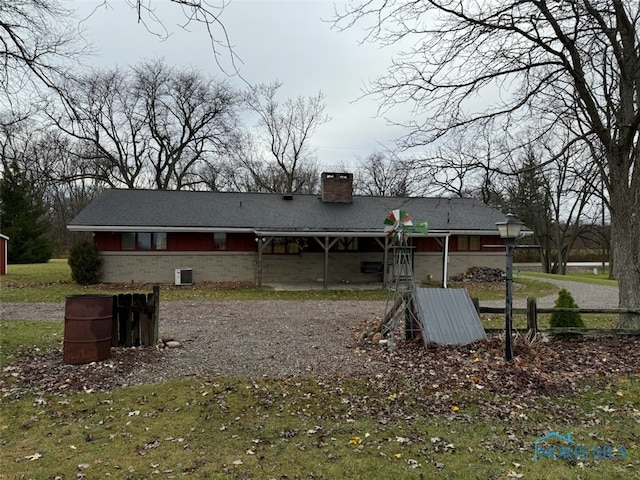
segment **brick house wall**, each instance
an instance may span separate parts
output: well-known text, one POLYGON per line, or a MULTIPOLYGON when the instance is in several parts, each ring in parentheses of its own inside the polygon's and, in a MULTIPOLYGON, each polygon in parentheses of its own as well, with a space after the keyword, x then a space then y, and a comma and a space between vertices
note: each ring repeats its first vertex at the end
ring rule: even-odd
POLYGON ((161 252, 103 252, 104 266, 103 281, 107 283, 174 283, 175 277, 175 269, 188 268, 193 269, 193 279, 195 283, 205 281, 224 282, 229 281, 256 282, 256 257, 254 253, 236 252, 207 253, 161 252))
MULTIPOLYGON (((175 268, 192 268, 194 282, 210 281, 215 282, 238 281, 257 282, 257 254, 253 252, 154 252, 103 252, 104 266, 104 283, 174 283, 175 268)), ((324 276, 324 253, 302 253, 298 255, 263 255, 263 284, 276 283, 296 284, 321 282, 324 276)), ((383 256, 379 253, 330 253, 329 258, 329 283, 368 283, 382 281, 382 273, 361 273, 361 262, 382 262, 383 256)), ((468 252, 451 252, 449 256, 448 273, 450 279, 465 272, 472 266, 498 268, 504 269, 505 258, 503 252, 472 253, 468 252)), ((414 256, 414 275, 417 283, 428 281, 430 275, 432 281, 441 282, 443 278, 442 252, 416 252, 414 256)))

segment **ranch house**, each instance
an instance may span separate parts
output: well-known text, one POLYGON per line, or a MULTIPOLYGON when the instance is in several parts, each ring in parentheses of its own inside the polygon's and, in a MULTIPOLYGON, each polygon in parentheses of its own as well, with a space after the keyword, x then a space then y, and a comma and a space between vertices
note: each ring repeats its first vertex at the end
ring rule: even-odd
POLYGON ((498 234, 496 222, 505 220, 502 213, 474 199, 462 198, 374 197, 353 195, 353 176, 349 173, 322 173, 321 194, 284 194, 114 189, 103 192, 69 223, 68 230, 90 232, 104 259, 104 281, 110 283, 130 283, 252 282, 257 285, 321 283, 325 288, 342 283, 386 283, 393 257, 391 243, 385 232, 383 223, 388 213, 395 209, 405 210, 415 222, 428 221, 428 233, 411 235, 409 239, 413 254, 415 281, 439 281, 446 287, 447 280, 465 272, 472 266, 503 268, 505 261, 503 243, 498 234))

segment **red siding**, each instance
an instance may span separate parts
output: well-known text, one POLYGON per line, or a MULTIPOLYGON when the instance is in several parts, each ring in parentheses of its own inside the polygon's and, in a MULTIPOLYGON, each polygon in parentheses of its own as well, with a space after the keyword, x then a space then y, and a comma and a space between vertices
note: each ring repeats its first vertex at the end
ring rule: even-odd
MULTIPOLYGON (((167 251, 195 252, 202 251, 214 251, 213 233, 209 232, 199 233, 167 233, 167 251)), ((256 250, 256 244, 254 235, 247 233, 227 233, 226 251, 239 251, 250 252, 256 250)), ((109 232, 95 232, 94 243, 103 251, 121 251, 121 234, 109 232)), ((426 237, 428 238, 416 238, 412 240, 417 252, 442 252, 444 239, 440 238, 426 237)), ((487 245, 503 245, 503 240, 496 234, 495 236, 480 236, 480 251, 485 252, 497 251, 501 248, 486 248, 487 245)), ((377 252, 382 250, 375 240, 371 238, 359 238, 358 243, 358 252, 377 252)), ((304 252, 323 252, 322 247, 312 239, 308 237, 304 252)), ((458 236, 451 235, 449 247, 452 252, 460 251, 458 247, 458 236)))
POLYGON ((121 233, 101 232, 96 232, 94 235, 94 244, 102 251, 121 251, 121 233))
POLYGON ((213 233, 169 233, 167 236, 167 251, 213 251, 213 233))
POLYGON ((234 251, 256 251, 257 246, 254 234, 227 234, 227 250, 234 251))
POLYGON ((497 235, 495 236, 485 236, 481 237, 481 241, 482 251, 491 252, 499 251, 503 251, 505 248, 500 245, 505 245, 504 240, 497 235), (496 248, 485 247, 490 245, 493 246, 501 246, 496 248))
MULTIPOLYGON (((462 250, 459 247, 459 236, 452 235, 450 241, 450 251, 455 252, 479 252, 477 251, 486 252, 492 252, 499 251, 504 249, 503 247, 493 248, 487 248, 488 245, 495 246, 504 245, 504 241, 498 235, 492 236, 479 236, 480 245, 479 249, 472 250, 469 248, 462 250)), ((466 237, 474 237, 473 235, 466 237)))
POLYGON ((417 252, 439 252, 443 251, 443 245, 444 239, 440 238, 426 237, 428 238, 419 238, 413 239, 417 252))
POLYGON ((5 237, 0 237, 0 275, 7 275, 7 254, 8 242, 5 237))
MULTIPOLYGON (((167 234, 167 249, 162 251, 198 252, 199 251, 214 251, 213 233, 207 232, 187 232, 183 233, 175 232, 171 232, 167 234)), ((122 251, 122 237, 120 232, 96 232, 94 238, 94 242, 101 251, 122 251)), ((226 251, 254 251, 256 247, 254 236, 250 234, 237 234, 231 233, 227 235, 227 246, 226 251)))

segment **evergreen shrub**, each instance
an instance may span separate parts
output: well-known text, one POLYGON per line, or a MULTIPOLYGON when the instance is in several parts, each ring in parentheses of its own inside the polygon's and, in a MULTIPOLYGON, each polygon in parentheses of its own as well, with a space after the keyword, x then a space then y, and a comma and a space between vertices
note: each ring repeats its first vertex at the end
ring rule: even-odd
POLYGON ((103 260, 97 247, 92 242, 84 241, 75 245, 71 250, 69 255, 68 262, 71 268, 71 274, 74 281, 81 285, 91 285, 101 282, 103 271, 103 260))
MULTIPOLYGON (((585 328, 585 325, 579 313, 571 312, 555 312, 551 314, 550 323, 551 328, 564 328, 568 327, 579 328, 585 328)), ((577 304, 569 291, 565 289, 559 291, 558 297, 555 303, 555 308, 578 308, 577 304)), ((566 332, 561 332, 556 335, 565 336, 571 336, 571 334, 566 332)))

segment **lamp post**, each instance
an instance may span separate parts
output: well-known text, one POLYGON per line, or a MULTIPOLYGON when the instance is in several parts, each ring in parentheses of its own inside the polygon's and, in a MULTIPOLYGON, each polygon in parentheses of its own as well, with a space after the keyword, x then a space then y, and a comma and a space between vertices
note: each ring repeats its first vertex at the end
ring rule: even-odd
POLYGON ((506 249, 506 284, 505 317, 505 359, 510 362, 513 358, 512 341, 512 315, 513 281, 513 253, 515 246, 515 240, 519 235, 523 225, 512 213, 506 215, 505 221, 496 223, 501 238, 505 239, 506 249))

